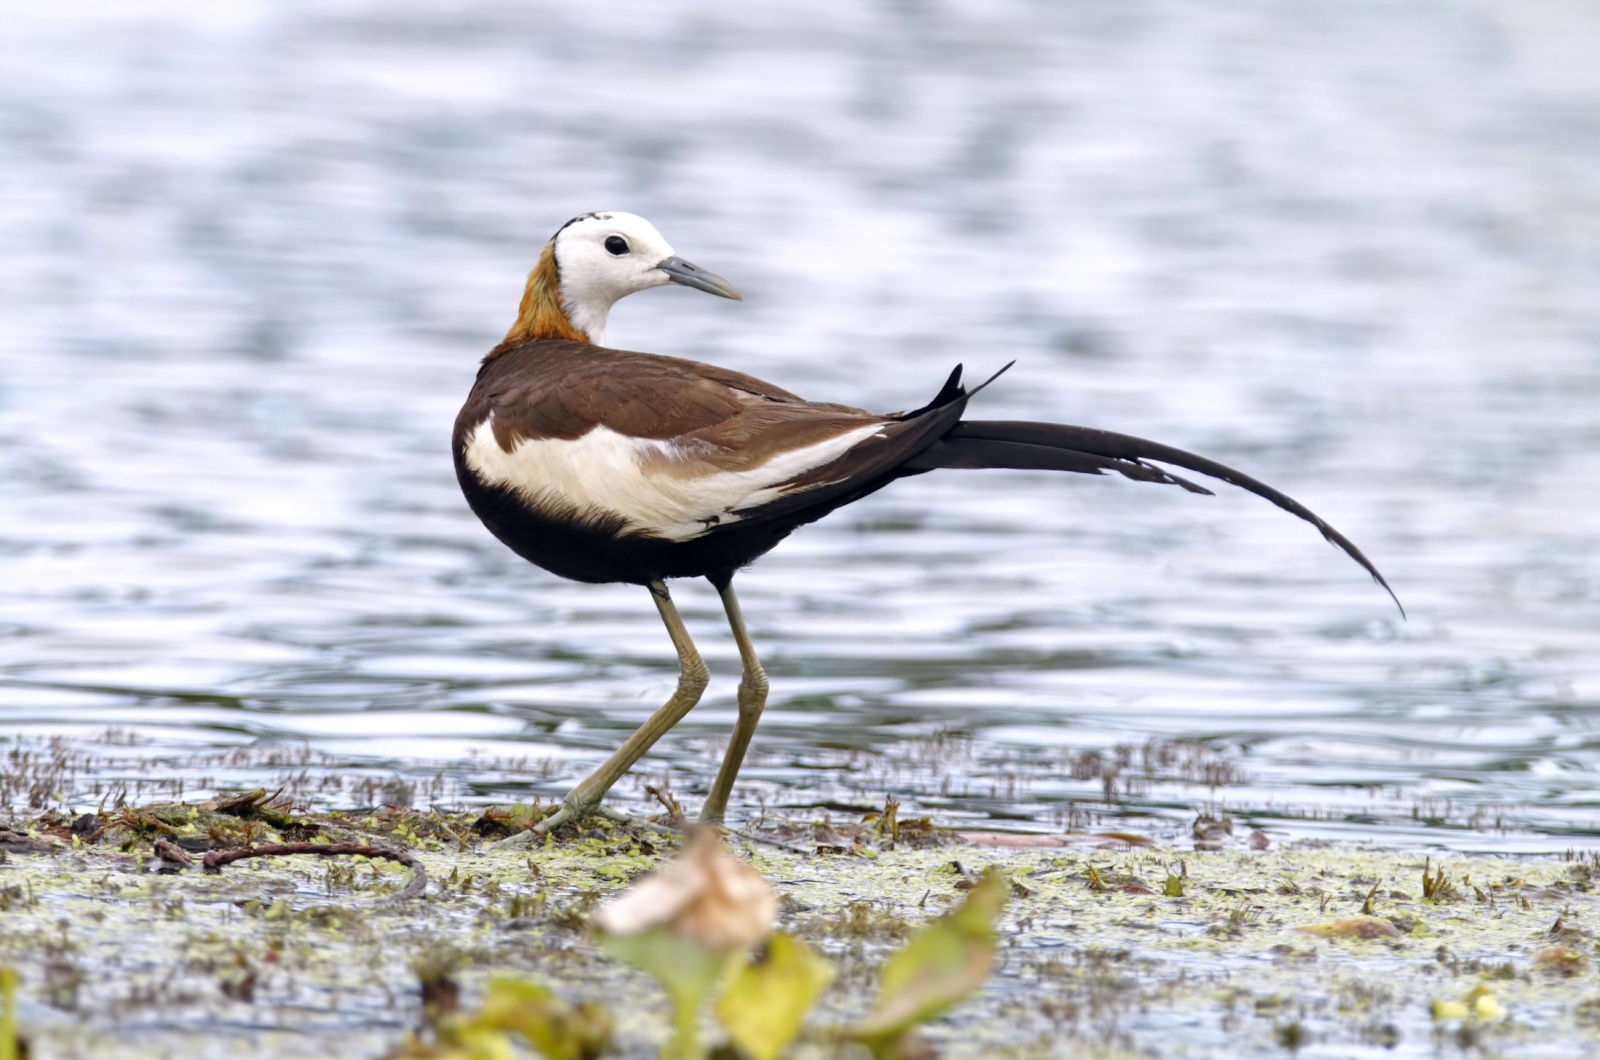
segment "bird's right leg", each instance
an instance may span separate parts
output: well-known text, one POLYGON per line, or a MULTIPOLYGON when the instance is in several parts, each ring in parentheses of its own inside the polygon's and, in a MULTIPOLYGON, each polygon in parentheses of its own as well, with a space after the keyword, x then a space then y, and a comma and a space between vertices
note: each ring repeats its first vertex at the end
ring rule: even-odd
POLYGON ((742 659, 743 673, 738 690, 738 716, 722 765, 704 804, 700 820, 702 824, 722 825, 735 780, 764 708, 768 692, 768 680, 754 648, 737 598, 733 592, 730 577, 711 579, 722 599, 742 659))
POLYGON ((611 757, 569 792, 556 812, 535 825, 534 833, 545 834, 565 823, 594 813, 607 791, 668 731, 673 727, 697 704, 709 682, 709 671, 694 646, 664 582, 657 579, 648 586, 678 654, 680 666, 678 684, 672 696, 633 733, 611 757))

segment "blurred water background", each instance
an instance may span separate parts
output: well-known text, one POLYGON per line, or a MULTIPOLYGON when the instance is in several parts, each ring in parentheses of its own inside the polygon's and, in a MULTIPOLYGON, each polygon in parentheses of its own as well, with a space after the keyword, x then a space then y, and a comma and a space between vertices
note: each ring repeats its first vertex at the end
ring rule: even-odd
MULTIPOLYGON (((675 289, 631 298, 612 316, 611 343, 725 363, 814 397, 885 409, 921 404, 957 361, 979 374, 1019 361, 974 407, 985 418, 1049 418, 1139 433, 1238 465, 1299 498, 1354 538, 1392 579, 1410 619, 1307 525, 1226 486, 1214 500, 1112 478, 951 471, 906 482, 800 533, 737 582, 774 686, 735 807, 741 818, 859 812, 896 793, 912 812, 989 828, 1119 828, 1172 838, 1208 810, 1270 833, 1523 852, 1600 844, 1600 64, 1600 10, 1576 0, 1182 4, 1177 0, 511 4, 196 2, 154 5, 76 2, 9 11, 0 49, 0 802, 72 806, 270 784, 322 805, 477 803, 559 795, 667 695, 677 671, 643 590, 567 584, 526 565, 490 538, 460 500, 448 456, 450 424, 482 354, 509 326, 526 271, 555 227, 582 210, 623 208, 652 218, 681 254, 740 285, 742 305, 675 289)), ((693 807, 731 725, 737 657, 709 588, 676 590, 715 676, 711 694, 616 796, 626 809, 664 780, 693 807)))

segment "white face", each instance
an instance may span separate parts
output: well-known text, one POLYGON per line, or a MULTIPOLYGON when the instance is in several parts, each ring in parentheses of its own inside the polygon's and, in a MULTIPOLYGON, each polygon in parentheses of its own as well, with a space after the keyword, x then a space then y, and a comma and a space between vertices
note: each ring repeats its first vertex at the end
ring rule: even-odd
POLYGON ((555 236, 555 256, 559 273, 562 304, 573 324, 597 344, 601 342, 607 317, 612 304, 626 295, 672 282, 672 278, 657 267, 675 253, 651 223, 633 213, 603 212, 583 215, 564 226, 555 236))
POLYGON ((733 299, 740 297, 727 281, 680 259, 652 224, 641 217, 626 212, 602 212, 583 215, 567 223, 554 237, 554 252, 559 278, 562 307, 572 324, 597 344, 601 344, 609 310, 618 299, 644 289, 676 283, 733 299))

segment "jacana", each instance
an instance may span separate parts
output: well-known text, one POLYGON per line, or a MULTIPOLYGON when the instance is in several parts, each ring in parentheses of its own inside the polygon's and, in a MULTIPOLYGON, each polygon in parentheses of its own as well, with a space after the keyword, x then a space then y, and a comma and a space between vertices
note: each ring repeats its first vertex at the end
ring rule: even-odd
POLYGON ((585 582, 647 586, 677 651, 681 671, 675 692, 608 760, 570 791, 557 811, 538 824, 541 833, 596 810, 607 791, 698 702, 710 678, 669 595, 668 580, 704 576, 720 594, 742 661, 737 720, 723 761, 701 812, 702 821, 720 824, 769 688, 731 585, 735 574, 801 527, 907 476, 954 468, 1044 469, 1123 476, 1207 494, 1211 491, 1151 463, 1169 464, 1241 487, 1312 524, 1394 596, 1383 576, 1353 543, 1297 501, 1237 470, 1173 447, 1105 430, 1050 423, 962 419, 970 397, 958 366, 929 403, 909 412, 878 414, 843 405, 813 402, 749 375, 684 359, 605 347, 602 342, 609 310, 622 296, 674 283, 735 300, 741 297, 728 281, 679 258, 650 223, 630 213, 584 213, 561 226, 529 275, 515 324, 485 359, 454 427, 453 452, 458 479, 472 509, 495 536, 526 560, 558 576, 585 582))

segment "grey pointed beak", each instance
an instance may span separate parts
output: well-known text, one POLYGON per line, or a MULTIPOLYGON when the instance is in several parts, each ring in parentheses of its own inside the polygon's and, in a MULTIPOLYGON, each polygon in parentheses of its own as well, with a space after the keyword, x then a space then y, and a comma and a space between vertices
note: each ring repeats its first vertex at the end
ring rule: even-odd
POLYGON ((699 267, 675 255, 660 262, 657 268, 668 276, 671 282, 690 287, 732 300, 742 300, 742 295, 725 279, 699 267))

